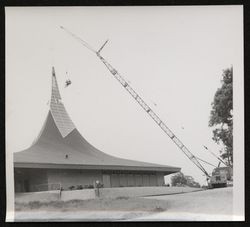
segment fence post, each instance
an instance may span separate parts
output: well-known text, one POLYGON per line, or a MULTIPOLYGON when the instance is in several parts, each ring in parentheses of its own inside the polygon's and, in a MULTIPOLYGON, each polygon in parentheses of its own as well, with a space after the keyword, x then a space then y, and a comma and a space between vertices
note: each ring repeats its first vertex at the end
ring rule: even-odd
POLYGON ((99 192, 100 184, 99 180, 97 180, 94 185, 95 189, 95 194, 98 198, 100 195, 100 190, 99 192))
POLYGON ((59 183, 59 200, 61 200, 61 198, 62 188, 61 183, 59 183))

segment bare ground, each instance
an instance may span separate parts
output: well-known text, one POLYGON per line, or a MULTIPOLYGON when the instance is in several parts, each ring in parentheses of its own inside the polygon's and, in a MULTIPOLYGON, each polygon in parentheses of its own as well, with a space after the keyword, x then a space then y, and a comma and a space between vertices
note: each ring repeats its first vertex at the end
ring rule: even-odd
POLYGON ((223 188, 204 191, 189 193, 174 195, 146 197, 149 199, 155 199, 168 202, 168 210, 166 211, 149 216, 136 218, 139 220, 194 220, 200 221, 201 220, 208 221, 229 220, 233 220, 233 187, 223 188))
POLYGON ((43 203, 39 202, 35 202, 24 204, 16 204, 16 209, 15 220, 18 221, 103 221, 126 220, 130 221, 153 220, 232 220, 232 198, 233 200, 232 188, 224 188, 205 191, 172 195, 146 197, 144 198, 132 198, 124 197, 108 199, 80 200, 74 200, 66 202, 60 201, 43 203))

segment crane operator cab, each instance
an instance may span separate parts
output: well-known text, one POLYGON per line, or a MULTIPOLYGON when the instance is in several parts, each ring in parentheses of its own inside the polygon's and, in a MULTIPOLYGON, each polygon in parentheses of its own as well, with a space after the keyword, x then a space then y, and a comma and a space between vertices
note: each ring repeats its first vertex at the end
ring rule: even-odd
POLYGON ((231 167, 218 167, 213 170, 212 175, 210 179, 210 187, 212 188, 227 187, 232 182, 233 178, 233 171, 231 167))

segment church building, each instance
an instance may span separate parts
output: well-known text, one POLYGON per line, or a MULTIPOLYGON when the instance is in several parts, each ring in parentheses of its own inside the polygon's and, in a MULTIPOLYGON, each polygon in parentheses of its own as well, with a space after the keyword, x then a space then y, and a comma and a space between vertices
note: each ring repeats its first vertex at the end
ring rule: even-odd
POLYGON ((119 158, 112 156, 97 149, 88 142, 79 132, 69 116, 62 101, 58 86, 54 68, 52 70, 52 91, 50 103, 50 108, 44 124, 38 137, 28 149, 14 153, 14 172, 15 192, 28 192, 52 190, 58 189, 67 190, 74 188, 79 188, 92 187, 98 180, 103 187, 119 187, 162 186, 164 183, 164 176, 170 174, 180 171, 181 168, 170 166, 143 162, 119 158))

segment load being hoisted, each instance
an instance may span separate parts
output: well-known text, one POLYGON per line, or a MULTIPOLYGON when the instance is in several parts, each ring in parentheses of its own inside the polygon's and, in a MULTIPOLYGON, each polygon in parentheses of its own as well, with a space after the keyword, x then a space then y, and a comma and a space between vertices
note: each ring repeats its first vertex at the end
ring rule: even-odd
POLYGON ((96 54, 97 56, 107 68, 111 73, 113 76, 123 87, 135 100, 145 111, 154 121, 163 131, 163 132, 169 136, 169 137, 186 156, 191 160, 193 164, 197 166, 206 176, 207 182, 211 177, 204 168, 199 161, 199 160, 208 164, 211 164, 199 158, 192 154, 189 150, 168 127, 158 116, 152 109, 137 93, 130 85, 118 72, 111 64, 107 62, 107 60, 102 57, 100 53, 106 44, 107 44, 108 40, 104 43, 98 51, 97 51, 93 48, 86 42, 62 26, 59 27, 77 40, 88 49, 96 54))

